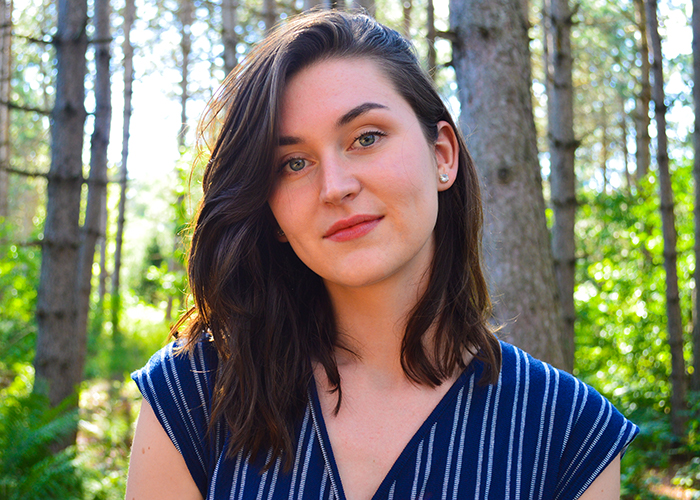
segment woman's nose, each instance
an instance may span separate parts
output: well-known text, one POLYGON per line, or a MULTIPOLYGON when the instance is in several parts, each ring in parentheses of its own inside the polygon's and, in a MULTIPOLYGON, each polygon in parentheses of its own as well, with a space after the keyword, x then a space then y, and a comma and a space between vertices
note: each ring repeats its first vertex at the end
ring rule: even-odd
POLYGON ((352 200, 361 190, 361 184, 348 162, 343 160, 340 156, 326 158, 321 165, 321 178, 320 199, 323 203, 336 204, 352 200))

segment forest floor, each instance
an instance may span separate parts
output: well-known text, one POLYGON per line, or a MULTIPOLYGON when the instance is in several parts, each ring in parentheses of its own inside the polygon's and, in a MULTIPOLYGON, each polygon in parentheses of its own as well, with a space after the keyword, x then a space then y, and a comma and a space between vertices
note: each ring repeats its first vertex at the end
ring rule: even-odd
POLYGON ((674 479, 676 476, 676 467, 666 469, 653 469, 649 471, 649 476, 647 482, 649 491, 661 499, 686 500, 696 500, 700 499, 700 490, 688 487, 682 485, 674 484, 674 479))

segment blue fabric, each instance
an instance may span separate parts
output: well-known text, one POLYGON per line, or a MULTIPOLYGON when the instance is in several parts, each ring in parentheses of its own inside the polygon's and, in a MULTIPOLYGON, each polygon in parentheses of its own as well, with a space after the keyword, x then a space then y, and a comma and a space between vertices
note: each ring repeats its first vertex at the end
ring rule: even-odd
MULTIPOLYGON (((568 374, 539 361, 507 343, 502 343, 503 366, 497 385, 477 384, 484 366, 476 359, 457 380, 405 448, 377 490, 374 499, 577 499, 600 473, 636 436, 638 429, 592 388, 568 374)), ((292 470, 285 472, 280 459, 267 471, 261 474, 265 456, 254 462, 242 453, 231 459, 224 458, 228 433, 218 424, 211 435, 207 434, 217 358, 212 342, 201 342, 192 354, 174 355, 172 343, 154 355, 146 366, 131 375, 176 447, 182 454, 196 484, 206 499, 345 499, 344 494, 321 412, 315 386, 309 387, 309 400, 304 417, 297 427, 297 446, 292 470)))

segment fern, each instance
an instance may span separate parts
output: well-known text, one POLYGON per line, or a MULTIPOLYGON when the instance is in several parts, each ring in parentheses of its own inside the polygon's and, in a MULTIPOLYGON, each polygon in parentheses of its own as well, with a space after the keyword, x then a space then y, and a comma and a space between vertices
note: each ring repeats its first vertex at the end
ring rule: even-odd
POLYGON ((40 499, 63 500, 82 498, 82 480, 79 471, 74 464, 75 448, 71 447, 56 453, 51 451, 50 444, 55 442, 75 431, 77 419, 77 411, 66 412, 63 407, 51 408, 46 397, 30 393, 27 387, 16 387, 24 383, 16 379, 9 389, 0 393, 0 500, 19 500, 40 499))

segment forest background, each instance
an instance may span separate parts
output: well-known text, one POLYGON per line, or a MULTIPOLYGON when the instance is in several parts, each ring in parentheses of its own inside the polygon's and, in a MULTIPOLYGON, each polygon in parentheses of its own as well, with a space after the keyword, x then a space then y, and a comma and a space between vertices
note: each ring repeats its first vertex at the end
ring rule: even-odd
MULTIPOLYGON (((507 0, 364 0, 357 5, 411 38, 465 133, 483 179, 487 210, 486 257, 497 317, 505 326, 500 335, 592 384, 642 429, 623 461, 622 498, 700 498, 700 369, 695 268, 700 247, 696 118, 699 22, 697 2, 624 0, 537 1, 507 0)), ((127 376, 168 340, 169 328, 186 306, 185 254, 188 222, 197 201, 203 151, 196 146, 196 122, 221 81, 272 25, 317 3, 306 0, 1 0, 0 5, 0 499, 123 499, 128 456, 140 396, 127 376)), ((324 8, 351 8, 335 0, 324 8)))

